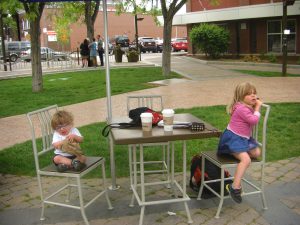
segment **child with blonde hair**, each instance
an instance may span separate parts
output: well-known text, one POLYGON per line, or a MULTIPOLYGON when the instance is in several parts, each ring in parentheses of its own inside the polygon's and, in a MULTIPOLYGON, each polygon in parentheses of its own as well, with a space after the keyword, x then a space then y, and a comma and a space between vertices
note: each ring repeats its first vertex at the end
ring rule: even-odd
POLYGON ((255 139, 251 137, 252 127, 259 123, 260 115, 260 109, 263 102, 257 98, 257 94, 255 86, 249 82, 245 82, 237 85, 235 89, 233 98, 231 102, 227 107, 227 111, 231 117, 228 125, 220 139, 218 149, 218 154, 230 154, 239 160, 234 176, 234 180, 232 184, 227 184, 226 188, 235 202, 242 203, 241 192, 242 194, 241 181, 244 174, 251 162, 251 158, 255 158, 259 157, 261 152, 255 139))
POLYGON ((84 140, 82 136, 77 128, 73 127, 74 123, 73 122, 73 115, 66 111, 62 110, 56 112, 53 116, 51 122, 51 126, 54 131, 52 143, 55 149, 54 154, 53 161, 57 168, 58 172, 63 172, 69 169, 73 169, 76 171, 80 171, 85 165, 86 157, 81 154, 74 155, 67 153, 62 150, 62 146, 63 146, 66 139, 71 143, 80 143, 84 140))

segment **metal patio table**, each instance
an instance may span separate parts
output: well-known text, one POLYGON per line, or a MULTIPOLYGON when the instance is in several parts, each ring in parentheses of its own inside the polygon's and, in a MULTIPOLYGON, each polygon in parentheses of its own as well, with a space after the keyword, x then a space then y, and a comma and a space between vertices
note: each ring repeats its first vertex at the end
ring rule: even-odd
MULTIPOLYGON (((188 223, 192 223, 192 221, 187 203, 190 199, 186 192, 186 141, 193 139, 201 139, 215 137, 219 137, 221 133, 219 130, 202 120, 190 114, 175 114, 174 121, 189 122, 203 122, 205 125, 205 131, 191 131, 186 128, 174 128, 172 132, 165 132, 163 127, 153 127, 152 132, 148 133, 143 132, 141 128, 132 128, 124 129, 112 128, 110 135, 110 153, 114 155, 114 145, 132 145, 133 149, 133 157, 128 161, 132 161, 134 178, 131 186, 133 193, 131 204, 132 206, 135 198, 141 208, 139 225, 142 225, 144 216, 145 206, 159 204, 177 203, 180 202, 184 203, 188 219, 188 223), (144 155, 143 144, 150 143, 158 143, 161 142, 172 142, 171 155, 171 176, 166 181, 162 181, 149 183, 145 183, 144 178, 144 155), (183 196, 179 198, 173 198, 164 200, 148 201, 145 200, 145 186, 156 185, 160 185, 162 184, 170 184, 173 188, 177 187, 177 188, 183 196), (182 153, 183 155, 183 169, 182 186, 174 179, 174 141, 183 141, 182 153), (137 176, 137 163, 140 164, 140 182, 138 185, 137 176), (137 146, 139 147, 140 158, 138 163, 136 158, 137 146), (139 194, 136 187, 140 187, 140 194, 139 194)), ((126 117, 118 118, 113 119, 112 123, 127 122, 131 120, 126 117)), ((115 169, 114 161, 110 163, 114 165, 110 170, 115 169)), ((111 180, 116 179, 114 176, 111 180)), ((111 174, 115 175, 115 171, 111 174)))

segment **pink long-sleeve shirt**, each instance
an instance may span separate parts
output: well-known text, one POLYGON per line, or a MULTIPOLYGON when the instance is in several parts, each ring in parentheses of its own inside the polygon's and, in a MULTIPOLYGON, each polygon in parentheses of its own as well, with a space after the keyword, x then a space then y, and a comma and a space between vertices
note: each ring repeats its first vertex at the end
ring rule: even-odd
POLYGON ((227 129, 238 135, 249 139, 251 135, 252 127, 258 123, 260 118, 260 112, 256 111, 253 109, 239 102, 234 105, 230 121, 227 127, 227 129))

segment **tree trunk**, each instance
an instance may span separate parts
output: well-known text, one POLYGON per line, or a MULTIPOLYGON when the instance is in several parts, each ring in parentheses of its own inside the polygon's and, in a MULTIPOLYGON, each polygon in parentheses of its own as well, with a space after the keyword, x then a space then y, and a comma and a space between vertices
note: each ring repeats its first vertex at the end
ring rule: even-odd
POLYGON ((31 26, 30 30, 31 46, 31 55, 32 61, 31 59, 32 67, 32 91, 35 92, 40 92, 44 89, 43 88, 42 67, 41 62, 40 39, 40 16, 37 16, 34 21, 30 22, 30 26, 31 26))
POLYGON ((162 72, 163 74, 166 78, 170 76, 171 66, 171 45, 172 27, 172 20, 166 20, 164 21, 163 36, 164 40, 163 41, 163 48, 162 67, 162 72))
POLYGON ((99 10, 100 0, 95 0, 96 3, 94 7, 93 6, 92 2, 90 1, 85 2, 85 21, 87 29, 87 36, 90 40, 91 42, 94 37, 95 37, 94 30, 94 24, 97 17, 98 11, 99 10))

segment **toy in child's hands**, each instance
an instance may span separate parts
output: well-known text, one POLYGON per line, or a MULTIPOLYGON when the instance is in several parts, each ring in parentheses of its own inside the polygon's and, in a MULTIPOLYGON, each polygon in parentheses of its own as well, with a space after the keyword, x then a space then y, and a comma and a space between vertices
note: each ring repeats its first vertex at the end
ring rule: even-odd
POLYGON ((79 143, 65 139, 62 144, 62 147, 61 148, 63 152, 78 156, 81 155, 83 155, 83 153, 80 147, 79 143))

